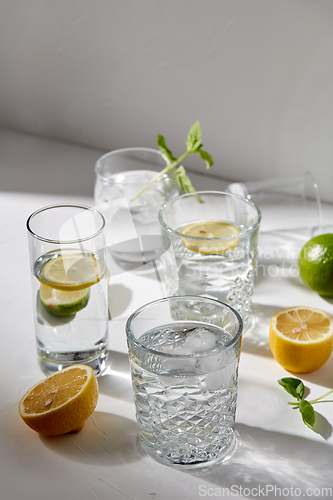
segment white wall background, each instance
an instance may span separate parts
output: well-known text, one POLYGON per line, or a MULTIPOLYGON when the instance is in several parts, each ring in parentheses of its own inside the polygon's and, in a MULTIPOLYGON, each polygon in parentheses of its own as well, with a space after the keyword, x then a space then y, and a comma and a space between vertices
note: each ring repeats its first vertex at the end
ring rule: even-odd
MULTIPOLYGON (((177 154, 183 152, 185 138, 190 125, 198 118, 202 124, 204 146, 213 156, 216 164, 206 175, 217 175, 232 180, 250 180, 311 170, 318 182, 322 198, 333 201, 333 0, 8 0, 0 0, 0 126, 41 136, 63 140, 103 150, 109 150, 129 146, 155 146, 157 132, 165 135, 170 148, 177 154)), ((202 169, 202 163, 191 162, 190 168, 202 169)))

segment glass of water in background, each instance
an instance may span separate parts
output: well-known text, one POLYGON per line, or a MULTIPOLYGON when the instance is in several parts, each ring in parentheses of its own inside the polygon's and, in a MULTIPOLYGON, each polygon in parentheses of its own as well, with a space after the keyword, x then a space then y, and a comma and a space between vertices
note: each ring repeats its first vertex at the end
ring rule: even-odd
POLYGON ((97 375, 103 372, 106 367, 108 356, 108 307, 104 233, 105 223, 104 217, 95 209, 79 205, 52 205, 37 210, 27 220, 31 269, 34 313, 39 368, 47 375, 75 363, 82 363, 91 366, 97 375))
POLYGON ((321 229, 322 217, 322 210, 319 193, 318 185, 310 172, 305 172, 301 175, 262 179, 255 181, 230 183, 226 188, 226 192, 240 195, 250 200, 258 206, 262 214, 263 218, 261 226, 261 233, 283 231, 297 232, 305 230, 308 239, 321 229))
POLYGON ((230 304, 241 316, 244 324, 244 330, 249 328, 252 322, 251 298, 253 291, 259 227, 261 217, 259 209, 251 202, 242 197, 222 192, 202 191, 195 194, 184 194, 164 204, 159 213, 159 217, 166 248, 171 244, 174 254, 172 259, 169 250, 161 260, 166 291, 168 295, 195 295, 212 297, 230 304))
POLYGON ((132 379, 141 447, 148 455, 161 463, 183 469, 200 467, 226 460, 230 457, 235 445, 234 427, 237 397, 238 377, 238 369, 242 332, 242 321, 238 313, 229 306, 214 299, 186 296, 175 296, 157 300, 143 306, 133 313, 129 318, 126 325, 127 339, 130 357, 132 379))
POLYGON ((153 178, 159 172, 166 167, 166 163, 158 150, 143 148, 126 148, 109 152, 98 159, 95 165, 96 180, 94 194, 94 200, 99 210, 103 211, 107 224, 107 240, 108 233, 112 233, 115 225, 120 225, 123 229, 121 239, 115 244, 110 234, 110 251, 115 258, 122 262, 145 262, 157 257, 162 248, 158 218, 158 212, 163 203, 179 194, 179 189, 174 173, 170 172, 164 175, 137 198, 133 200, 136 196, 153 178), (107 203, 126 198, 126 205, 119 206, 117 212, 113 210, 112 215, 108 215, 107 203))
POLYGON ((258 247, 258 260, 262 273, 278 273, 280 269, 289 269, 294 277, 298 271, 298 256, 305 243, 311 238, 325 231, 322 225, 322 207, 320 199, 318 186, 311 173, 305 172, 301 175, 262 179, 256 181, 232 183, 227 186, 226 191, 230 193, 241 195, 256 204, 262 213, 262 222, 260 228, 260 235, 258 247))

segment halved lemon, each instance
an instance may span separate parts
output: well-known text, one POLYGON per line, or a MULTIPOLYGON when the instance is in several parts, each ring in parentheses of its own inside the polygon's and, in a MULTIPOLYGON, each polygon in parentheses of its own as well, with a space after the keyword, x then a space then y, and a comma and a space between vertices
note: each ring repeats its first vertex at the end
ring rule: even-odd
POLYGON ((57 316, 69 316, 74 314, 86 307, 89 301, 90 295, 90 287, 85 289, 74 291, 65 291, 54 289, 41 283, 39 294, 41 302, 45 309, 51 314, 57 316))
POLYGON ((48 436, 55 436, 65 434, 69 432, 76 432, 82 429, 85 421, 93 412, 98 402, 98 384, 97 379, 91 367, 77 364, 66 368, 47 377, 32 387, 22 398, 19 404, 19 413, 24 422, 35 431, 48 436))
POLYGON ((192 251, 208 255, 219 254, 233 248, 238 244, 239 237, 233 237, 241 232, 236 226, 229 223, 221 221, 200 221, 190 224, 183 229, 182 229, 181 233, 188 236, 194 237, 199 239, 181 238, 185 247, 192 251), (222 240, 219 238, 227 238, 222 240))
POLYGON ((73 291, 85 289, 101 280, 105 272, 101 263, 93 254, 78 254, 80 253, 66 255, 58 254, 53 258, 46 262, 42 269, 43 283, 52 288, 65 291, 73 291))
POLYGON ((332 352, 333 346, 333 318, 324 311, 310 307, 297 306, 291 308, 283 309, 274 314, 271 320, 269 338, 270 347, 273 355, 277 362, 287 370, 298 373, 305 373, 314 371, 321 367, 329 358, 332 352))

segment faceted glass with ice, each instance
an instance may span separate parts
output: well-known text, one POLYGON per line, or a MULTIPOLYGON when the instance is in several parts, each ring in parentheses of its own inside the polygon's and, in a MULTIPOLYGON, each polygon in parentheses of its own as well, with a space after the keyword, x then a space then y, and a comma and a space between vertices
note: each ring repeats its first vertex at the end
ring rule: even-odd
POLYGON ((234 428, 237 395, 238 365, 242 328, 241 316, 226 304, 207 298, 182 296, 165 298, 142 307, 129 318, 126 327, 140 441, 143 450, 157 460, 165 464, 180 468, 200 467, 223 460, 229 457, 235 443, 234 428), (187 311, 187 317, 180 318, 180 311, 187 311), (206 314, 200 314, 199 303, 206 314))

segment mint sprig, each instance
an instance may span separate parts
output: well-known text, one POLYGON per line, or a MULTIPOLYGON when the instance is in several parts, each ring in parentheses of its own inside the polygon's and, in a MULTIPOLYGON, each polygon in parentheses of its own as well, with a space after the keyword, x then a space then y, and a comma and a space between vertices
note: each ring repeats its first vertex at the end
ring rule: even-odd
POLYGON ((288 402, 288 404, 293 406, 293 409, 299 409, 300 413, 301 413, 303 422, 312 430, 314 430, 314 427, 316 418, 315 411, 312 405, 318 402, 330 402, 328 401, 321 401, 326 397, 333 392, 333 390, 331 390, 322 396, 310 401, 304 399, 304 394, 305 388, 303 382, 299 379, 291 377, 283 378, 277 382, 290 394, 298 400, 295 402, 288 402))
POLYGON ((305 387, 302 381, 298 379, 290 377, 291 378, 285 378, 278 380, 278 383, 290 394, 297 399, 300 400, 303 398, 304 394, 305 387))
MULTIPOLYGON (((191 127, 186 140, 186 152, 179 157, 177 159, 166 145, 164 136, 160 135, 157 136, 157 142, 162 156, 166 162, 166 167, 155 176, 151 180, 144 188, 140 190, 136 196, 130 201, 134 201, 137 198, 166 173, 173 170, 175 173, 177 182, 180 188, 187 193, 195 193, 196 191, 185 169, 181 164, 178 168, 174 168, 184 160, 184 158, 190 154, 198 154, 205 163, 207 170, 213 165, 213 160, 210 154, 203 150, 202 149, 202 133, 199 121, 196 121, 191 127)), ((199 196, 197 197, 200 201, 199 196)))

